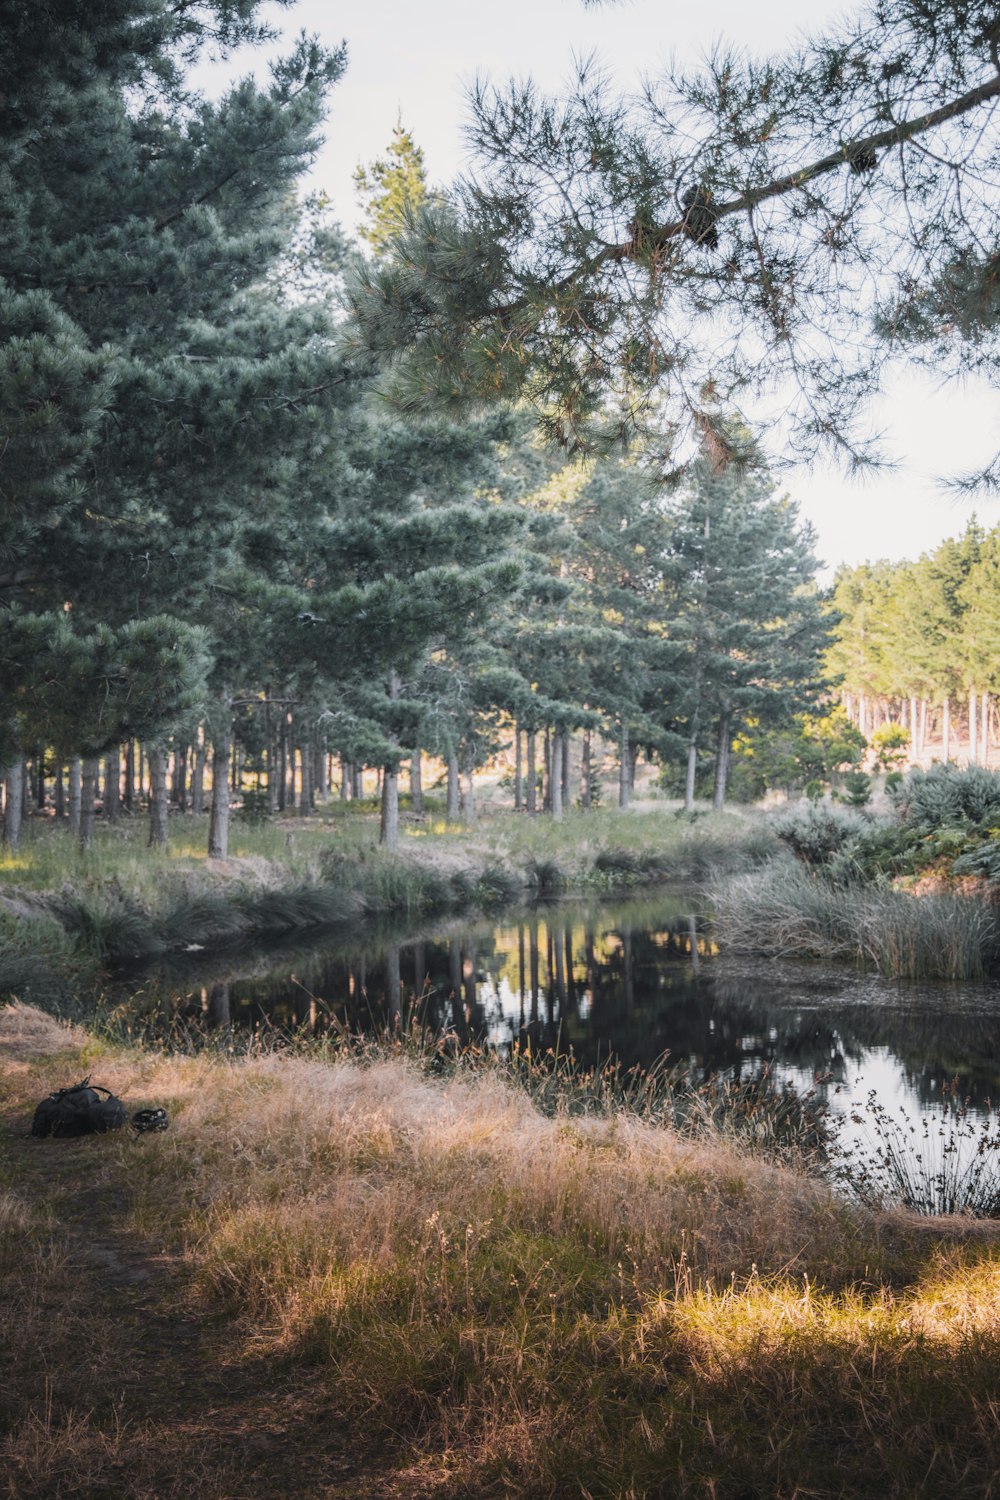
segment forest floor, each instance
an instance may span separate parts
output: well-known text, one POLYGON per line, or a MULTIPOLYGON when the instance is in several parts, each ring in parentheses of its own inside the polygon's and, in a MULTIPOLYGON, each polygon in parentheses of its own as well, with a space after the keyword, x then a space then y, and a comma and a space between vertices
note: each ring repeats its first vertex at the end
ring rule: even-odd
POLYGON ((1000 1224, 860 1211, 799 1168, 747 1156, 725 1138, 692 1139, 630 1119, 545 1118, 526 1094, 492 1075, 435 1079, 404 1058, 330 1064, 303 1058, 172 1057, 110 1046, 24 1006, 0 1011, 0 1274, 3 1279, 0 1492, 18 1500, 285 1500, 458 1500, 462 1496, 631 1500, 926 1500, 997 1495, 1000 1431, 995 1379, 1000 1353, 1000 1224), (37 1141, 28 1134, 34 1103, 89 1071, 130 1105, 165 1104, 172 1124, 166 1134, 37 1141))

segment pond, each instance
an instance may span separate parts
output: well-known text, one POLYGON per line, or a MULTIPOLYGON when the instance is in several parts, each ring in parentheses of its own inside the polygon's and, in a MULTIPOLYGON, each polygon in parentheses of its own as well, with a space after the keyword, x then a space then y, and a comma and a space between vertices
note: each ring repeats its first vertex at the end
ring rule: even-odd
POLYGON ((507 913, 500 920, 451 920, 417 930, 392 925, 322 936, 309 943, 189 954, 121 978, 122 999, 139 1012, 193 1019, 209 1028, 377 1029, 415 1018, 433 1031, 452 1028, 462 1040, 570 1052, 587 1068, 615 1055, 625 1066, 650 1064, 664 1055, 697 1083, 715 1075, 746 1082, 768 1070, 774 1081, 817 1091, 836 1111, 848 1113, 874 1089, 886 1107, 929 1119, 949 1087, 985 1117, 1000 1094, 1000 984, 987 983, 913 983, 802 962, 726 957, 711 942, 697 896, 681 889, 613 904, 568 903, 507 913))

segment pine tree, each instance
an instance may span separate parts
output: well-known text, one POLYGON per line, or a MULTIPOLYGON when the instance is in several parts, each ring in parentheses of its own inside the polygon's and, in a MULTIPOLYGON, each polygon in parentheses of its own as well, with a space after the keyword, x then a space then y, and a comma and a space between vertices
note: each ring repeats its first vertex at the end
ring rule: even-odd
POLYGON ((355 189, 364 213, 358 232, 377 255, 384 254, 428 198, 428 192, 423 149, 416 145, 410 132, 404 129, 400 115, 397 120, 386 155, 365 166, 359 165, 354 174, 355 189))
POLYGON ((530 399, 550 434, 573 449, 628 438, 650 413, 692 436, 745 393, 786 381, 793 439, 800 454, 826 446, 856 465, 872 458, 861 397, 876 389, 903 339, 945 368, 996 370, 998 292, 991 112, 1000 93, 1000 25, 995 6, 956 0, 933 4, 886 0, 786 55, 762 59, 722 46, 694 73, 673 72, 632 99, 618 96, 597 63, 584 63, 567 98, 548 99, 530 82, 476 90, 473 103, 474 172, 443 202, 429 204, 387 263, 361 268, 352 298, 361 338, 386 361, 395 398, 404 409, 428 409, 507 397, 530 399))

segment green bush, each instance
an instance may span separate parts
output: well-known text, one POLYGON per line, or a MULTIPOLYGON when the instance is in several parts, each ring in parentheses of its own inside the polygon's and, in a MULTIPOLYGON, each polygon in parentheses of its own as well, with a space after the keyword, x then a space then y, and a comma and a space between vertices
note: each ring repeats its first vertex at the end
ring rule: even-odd
POLYGON ((785 814, 774 819, 771 826, 779 839, 804 864, 815 867, 828 866, 832 860, 856 840, 866 825, 857 815, 831 807, 812 805, 806 810, 785 814))
POLYGON ((925 771, 919 768, 912 770, 899 785, 889 789, 889 794, 898 814, 905 823, 933 831, 946 826, 971 825, 986 829, 1000 824, 1000 774, 978 766, 959 768, 949 764, 937 764, 925 771))

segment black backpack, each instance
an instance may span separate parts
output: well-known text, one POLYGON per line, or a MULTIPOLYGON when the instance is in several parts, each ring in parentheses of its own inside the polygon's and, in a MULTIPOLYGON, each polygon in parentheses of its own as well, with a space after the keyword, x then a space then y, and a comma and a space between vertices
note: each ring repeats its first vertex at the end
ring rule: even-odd
POLYGON ((121 1128, 126 1122, 127 1112, 123 1102, 104 1087, 91 1085, 88 1077, 75 1086, 54 1092, 39 1104, 35 1111, 31 1134, 37 1137, 74 1137, 92 1133, 103 1133, 121 1128))

